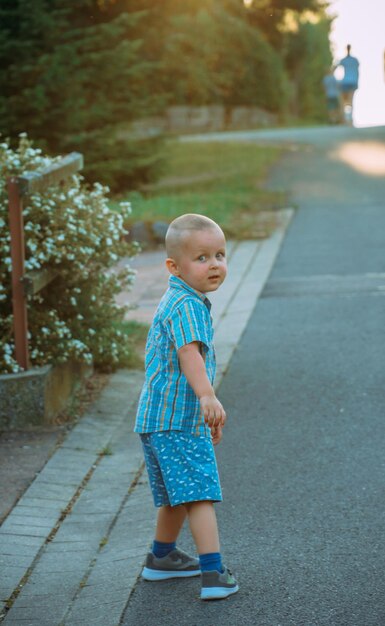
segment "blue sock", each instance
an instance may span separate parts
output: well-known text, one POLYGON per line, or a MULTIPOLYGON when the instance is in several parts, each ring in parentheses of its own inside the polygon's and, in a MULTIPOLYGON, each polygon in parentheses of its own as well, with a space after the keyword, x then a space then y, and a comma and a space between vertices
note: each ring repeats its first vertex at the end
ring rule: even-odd
POLYGON ((153 541, 152 551, 154 555, 158 558, 161 558, 168 555, 176 546, 175 542, 170 543, 160 542, 156 540, 153 541))
POLYGON ((214 553, 199 554, 200 567, 202 572, 207 571, 211 571, 218 570, 221 574, 224 570, 222 563, 221 555, 218 551, 214 553))

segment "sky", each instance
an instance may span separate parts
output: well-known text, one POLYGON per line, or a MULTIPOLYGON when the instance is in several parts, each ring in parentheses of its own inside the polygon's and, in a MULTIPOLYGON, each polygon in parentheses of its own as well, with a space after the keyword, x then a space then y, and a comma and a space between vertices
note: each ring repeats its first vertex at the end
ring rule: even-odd
POLYGON ((385 78, 384 63, 385 41, 385 0, 330 0, 330 12, 338 17, 334 21, 331 39, 335 61, 346 55, 346 44, 351 43, 351 54, 359 59, 360 65, 360 75, 359 88, 355 94, 354 105, 354 126, 362 126, 385 125, 385 78))

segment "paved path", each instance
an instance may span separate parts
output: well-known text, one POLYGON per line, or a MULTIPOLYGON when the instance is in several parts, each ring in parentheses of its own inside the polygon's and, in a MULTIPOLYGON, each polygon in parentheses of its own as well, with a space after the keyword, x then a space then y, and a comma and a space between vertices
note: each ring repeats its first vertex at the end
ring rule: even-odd
MULTIPOLYGON (((154 510, 143 468, 139 438, 132 432, 137 398, 143 379, 143 372, 122 371, 114 375, 99 399, 73 429, 24 494, 0 527, 0 622, 7 626, 117 626, 140 571, 153 534, 154 510)), ((217 340, 219 385, 272 267, 293 211, 281 211, 279 227, 269 240, 229 243, 229 275, 221 291, 212 298, 217 340)), ((148 320, 167 284, 167 275, 163 268, 164 251, 140 255, 137 259, 138 281, 133 293, 121 295, 138 305, 130 314, 140 321, 148 320)))
MULTIPOLYGON (((230 418, 218 454, 225 500, 218 508, 224 557, 240 579, 240 593, 221 603, 202 604, 198 599, 199 580, 166 582, 155 585, 139 581, 125 611, 123 626, 166 626, 177 623, 199 626, 379 626, 385 625, 384 532, 385 437, 384 404, 385 341, 384 337, 385 305, 385 128, 362 130, 340 128, 243 134, 244 140, 288 141, 292 149, 272 175, 271 185, 290 189, 298 209, 273 270, 218 391, 230 418)), ((182 544, 192 548, 187 532, 182 544)))

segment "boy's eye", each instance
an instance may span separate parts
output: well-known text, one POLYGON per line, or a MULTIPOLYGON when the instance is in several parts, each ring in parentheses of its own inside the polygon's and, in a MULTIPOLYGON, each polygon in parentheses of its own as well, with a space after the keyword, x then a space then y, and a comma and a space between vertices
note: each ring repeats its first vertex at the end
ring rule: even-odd
POLYGON ((200 255, 202 256, 199 256, 198 260, 201 262, 204 262, 206 259, 205 255, 200 255))
POLYGON ((224 258, 224 254, 222 252, 218 252, 216 255, 217 260, 218 259, 222 259, 224 258))

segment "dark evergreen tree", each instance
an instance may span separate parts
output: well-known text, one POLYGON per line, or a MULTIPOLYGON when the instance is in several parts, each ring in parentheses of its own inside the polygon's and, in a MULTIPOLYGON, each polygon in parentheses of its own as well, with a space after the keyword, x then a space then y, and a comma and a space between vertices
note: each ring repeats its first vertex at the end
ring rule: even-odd
POLYGON ((1 109, 3 113, 0 132, 15 138, 18 133, 26 130, 31 138, 44 143, 44 147, 54 153, 77 149, 85 154, 86 174, 116 188, 149 179, 158 159, 155 139, 131 141, 120 139, 122 129, 131 121, 154 112, 159 105, 153 95, 151 88, 154 66, 141 52, 145 42, 137 36, 146 13, 124 11, 121 3, 104 3, 93 0, 84 0, 74 3, 70 0, 40 0, 27 6, 26 0, 19 0, 14 4, 2 5, 3 26, 0 47, 6 70, 2 78, 1 109))

